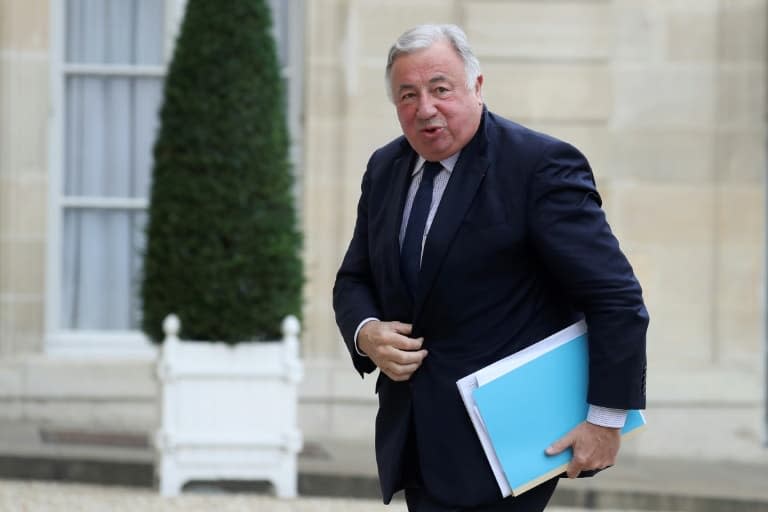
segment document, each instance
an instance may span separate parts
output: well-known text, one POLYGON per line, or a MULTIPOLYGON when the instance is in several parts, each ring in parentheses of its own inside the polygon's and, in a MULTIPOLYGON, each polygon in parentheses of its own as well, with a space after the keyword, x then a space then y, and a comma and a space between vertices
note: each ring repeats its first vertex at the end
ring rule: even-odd
MULTIPOLYGON (((571 449, 553 456, 545 455, 545 449, 586 419, 588 407, 587 401, 588 369, 587 325, 581 321, 558 332, 549 337, 457 381, 457 386, 497 482, 502 496, 517 495, 565 471, 572 457, 571 449)), ((622 435, 634 431, 646 423, 641 411, 629 411, 622 435)))

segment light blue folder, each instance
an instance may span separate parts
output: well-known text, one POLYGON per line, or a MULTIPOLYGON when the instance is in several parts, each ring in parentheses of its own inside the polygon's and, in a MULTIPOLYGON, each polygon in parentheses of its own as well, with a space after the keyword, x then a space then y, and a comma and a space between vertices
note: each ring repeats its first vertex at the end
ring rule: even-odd
MULTIPOLYGON (((563 472, 572 458, 571 449, 554 456, 545 455, 545 449, 586 419, 587 413, 588 358, 587 335, 582 334, 555 348, 473 390, 473 397, 483 423, 513 494, 517 495, 563 472)), ((634 410, 629 412, 622 434, 626 434, 646 424, 641 411, 634 410)))

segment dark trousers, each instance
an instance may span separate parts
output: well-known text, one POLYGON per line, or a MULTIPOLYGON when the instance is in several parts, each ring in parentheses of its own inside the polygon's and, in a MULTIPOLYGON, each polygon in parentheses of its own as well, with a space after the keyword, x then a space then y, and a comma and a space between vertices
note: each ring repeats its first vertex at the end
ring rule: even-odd
POLYGON ((509 497, 493 504, 476 507, 460 508, 443 505, 432 498, 420 487, 405 488, 405 498, 409 512, 539 512, 543 511, 555 490, 558 481, 556 477, 524 493, 518 497, 509 497))

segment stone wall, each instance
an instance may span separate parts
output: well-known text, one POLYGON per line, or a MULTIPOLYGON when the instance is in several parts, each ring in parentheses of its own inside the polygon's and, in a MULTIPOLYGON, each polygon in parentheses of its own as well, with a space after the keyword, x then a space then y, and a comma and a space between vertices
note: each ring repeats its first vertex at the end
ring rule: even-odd
POLYGON ((48 16, 48 0, 15 1, 0 2, 0 357, 15 354, 36 352, 41 350, 43 330, 46 240, 45 236, 47 184, 47 120, 49 103, 48 16))

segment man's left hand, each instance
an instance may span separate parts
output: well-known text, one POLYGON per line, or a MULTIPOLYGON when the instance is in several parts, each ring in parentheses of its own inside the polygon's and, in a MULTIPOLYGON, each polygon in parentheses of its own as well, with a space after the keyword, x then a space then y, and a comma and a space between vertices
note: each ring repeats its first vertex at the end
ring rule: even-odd
POLYGON ((614 464, 620 447, 621 437, 619 428, 603 427, 585 421, 572 430, 565 436, 546 449, 547 455, 555 455, 571 447, 573 448, 573 457, 567 469, 568 478, 576 478, 581 471, 602 469, 614 464))

